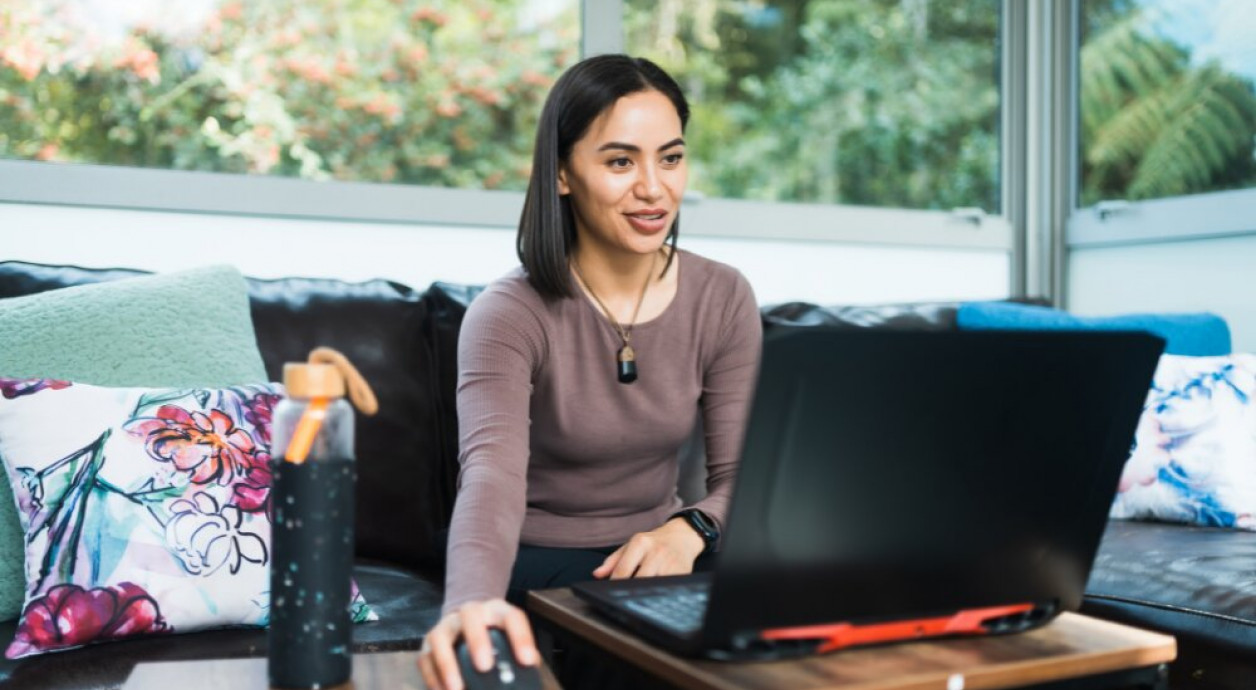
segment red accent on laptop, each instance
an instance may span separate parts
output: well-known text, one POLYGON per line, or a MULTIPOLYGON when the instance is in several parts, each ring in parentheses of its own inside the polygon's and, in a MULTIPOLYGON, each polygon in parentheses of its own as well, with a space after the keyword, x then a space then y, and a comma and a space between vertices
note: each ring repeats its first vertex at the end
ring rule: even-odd
POLYGON ((962 610, 952 616, 862 625, 843 623, 773 629, 762 632, 762 638, 769 641, 820 639, 825 640, 816 651, 822 653, 852 646, 947 635, 977 635, 989 632, 985 625, 987 621, 1007 616, 1030 612, 1034 608, 1030 603, 1004 606, 962 610))

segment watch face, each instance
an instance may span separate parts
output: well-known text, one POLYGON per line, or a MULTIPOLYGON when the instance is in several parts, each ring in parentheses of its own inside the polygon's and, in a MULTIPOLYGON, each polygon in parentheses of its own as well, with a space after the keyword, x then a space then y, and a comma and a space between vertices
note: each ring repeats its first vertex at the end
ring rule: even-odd
POLYGON ((690 514, 693 522, 706 541, 714 541, 718 536, 718 532, 714 524, 705 514, 700 511, 695 509, 690 514))

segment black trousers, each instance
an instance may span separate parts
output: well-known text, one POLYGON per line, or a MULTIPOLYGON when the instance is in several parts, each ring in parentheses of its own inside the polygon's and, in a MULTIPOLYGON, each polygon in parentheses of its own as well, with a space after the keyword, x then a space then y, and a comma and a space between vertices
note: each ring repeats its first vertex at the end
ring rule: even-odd
POLYGON ((566 587, 577 582, 594 580, 592 573, 618 546, 590 549, 540 547, 521 544, 513 567, 506 599, 515 605, 525 608, 527 590, 566 587))

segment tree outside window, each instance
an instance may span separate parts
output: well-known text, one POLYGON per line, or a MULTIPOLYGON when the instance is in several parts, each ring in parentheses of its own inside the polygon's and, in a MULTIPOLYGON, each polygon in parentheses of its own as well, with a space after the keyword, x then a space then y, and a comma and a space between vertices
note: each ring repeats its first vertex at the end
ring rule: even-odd
POLYGON ((556 76, 579 57, 578 7, 575 0, 328 0, 192 0, 176 3, 148 0, 120 4, 101 0, 25 0, 0 3, 0 157, 33 160, 489 189, 522 189, 526 184, 539 106, 556 76))

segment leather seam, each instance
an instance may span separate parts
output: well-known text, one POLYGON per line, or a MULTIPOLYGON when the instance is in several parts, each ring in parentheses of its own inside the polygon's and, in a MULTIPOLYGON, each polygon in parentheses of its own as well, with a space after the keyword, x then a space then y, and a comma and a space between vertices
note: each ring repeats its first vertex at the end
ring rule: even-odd
POLYGON ((1088 593, 1085 598, 1111 601, 1130 604, 1134 604, 1172 612, 1190 614, 1207 618, 1212 618, 1256 628, 1256 622, 1238 617, 1195 609, 1120 596, 1088 593))

